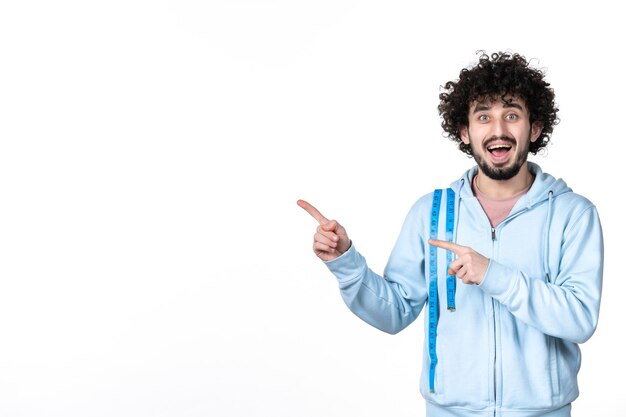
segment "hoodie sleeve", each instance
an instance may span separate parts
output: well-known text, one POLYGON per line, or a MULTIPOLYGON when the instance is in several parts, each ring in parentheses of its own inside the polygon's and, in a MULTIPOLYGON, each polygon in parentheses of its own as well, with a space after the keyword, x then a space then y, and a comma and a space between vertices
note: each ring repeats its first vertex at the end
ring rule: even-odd
POLYGON ((407 216, 382 277, 368 268, 365 258, 352 245, 349 250, 336 259, 326 262, 327 267, 337 278, 342 298, 353 313, 369 324, 388 333, 395 334, 405 328, 417 318, 427 297, 427 291, 424 273, 424 264, 425 242, 421 234, 420 216, 422 199, 415 204, 407 216))
POLYGON ((532 278, 521 272, 492 261, 480 287, 483 291, 501 303, 516 317, 546 334, 576 343, 582 343, 589 339, 595 330, 598 320, 602 285, 603 263, 603 239, 600 221, 595 207, 591 206, 586 208, 563 234, 560 263, 558 274, 548 282, 543 279, 532 278))

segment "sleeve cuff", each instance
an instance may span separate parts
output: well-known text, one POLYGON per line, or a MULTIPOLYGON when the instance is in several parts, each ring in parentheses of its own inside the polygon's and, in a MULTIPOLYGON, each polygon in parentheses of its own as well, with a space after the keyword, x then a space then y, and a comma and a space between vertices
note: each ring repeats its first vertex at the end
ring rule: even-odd
POLYGON ((517 277, 517 272, 492 260, 491 259, 483 281, 478 285, 484 292, 500 302, 503 302, 514 288, 517 277))
POLYGON ((340 256, 332 260, 324 262, 328 268, 336 277, 340 282, 344 282, 352 280, 360 276, 366 264, 364 258, 356 250, 353 243, 350 248, 340 256))

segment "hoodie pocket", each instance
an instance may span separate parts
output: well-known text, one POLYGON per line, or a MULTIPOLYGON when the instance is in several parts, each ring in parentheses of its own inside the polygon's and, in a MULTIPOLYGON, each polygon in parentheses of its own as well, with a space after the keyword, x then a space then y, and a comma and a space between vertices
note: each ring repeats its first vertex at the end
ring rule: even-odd
POLYGON ((552 337, 549 337, 550 350, 550 364, 552 391, 555 397, 560 394, 560 386, 559 369, 558 365, 559 361, 558 354, 558 350, 556 346, 556 338, 552 337))
POLYGON ((559 401, 560 393, 563 389, 563 383, 559 380, 564 370, 559 369, 559 344, 557 339, 543 334, 525 325, 515 326, 520 323, 510 321, 502 326, 503 333, 502 346, 499 351, 501 360, 502 382, 501 390, 502 406, 511 409, 545 409, 554 407, 559 401), (519 342, 524 339, 524 343, 519 342))

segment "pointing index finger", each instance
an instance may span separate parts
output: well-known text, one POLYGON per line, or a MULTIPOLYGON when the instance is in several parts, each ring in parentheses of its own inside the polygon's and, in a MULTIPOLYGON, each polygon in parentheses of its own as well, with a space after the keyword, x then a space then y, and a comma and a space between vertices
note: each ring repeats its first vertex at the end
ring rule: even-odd
POLYGON ((329 222, 329 220, 324 216, 312 205, 306 201, 304 200, 298 200, 297 202, 298 206, 302 208, 308 213, 321 225, 329 222))
POLYGON ((430 245, 438 247, 443 249, 448 250, 456 254, 458 256, 464 247, 460 245, 447 241, 432 239, 431 238, 428 242, 430 245))

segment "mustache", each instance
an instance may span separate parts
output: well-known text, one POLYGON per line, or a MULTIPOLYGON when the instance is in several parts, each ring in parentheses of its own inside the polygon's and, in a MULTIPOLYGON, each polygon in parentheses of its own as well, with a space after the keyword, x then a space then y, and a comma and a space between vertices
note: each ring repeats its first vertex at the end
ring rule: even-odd
POLYGON ((493 142, 498 141, 502 142, 507 143, 513 146, 517 145, 517 140, 513 137, 503 135, 501 136, 494 136, 490 138, 486 141, 484 143, 484 147, 486 147, 490 146, 493 142))

